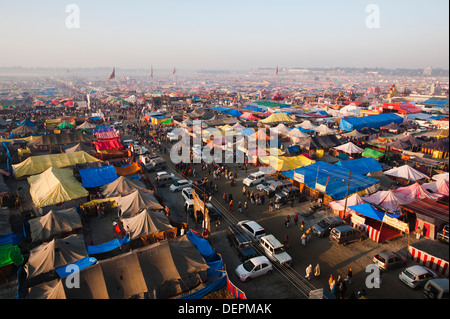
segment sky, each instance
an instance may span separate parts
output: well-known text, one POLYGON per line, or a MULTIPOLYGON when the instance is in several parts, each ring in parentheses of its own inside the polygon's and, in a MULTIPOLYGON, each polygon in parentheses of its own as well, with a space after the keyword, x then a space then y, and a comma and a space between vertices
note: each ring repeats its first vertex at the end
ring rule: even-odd
POLYGON ((246 70, 263 67, 279 68, 340 67, 424 68, 429 67, 449 69, 449 0, 309 0, 279 0, 275 1, 257 0, 130 0, 126 1, 104 0, 28 0, 0 1, 0 66, 85 68, 98 67, 139 68, 201 70, 246 70), (67 21, 74 23, 75 11, 66 12, 67 6, 73 4, 79 8, 79 28, 68 28, 67 21))

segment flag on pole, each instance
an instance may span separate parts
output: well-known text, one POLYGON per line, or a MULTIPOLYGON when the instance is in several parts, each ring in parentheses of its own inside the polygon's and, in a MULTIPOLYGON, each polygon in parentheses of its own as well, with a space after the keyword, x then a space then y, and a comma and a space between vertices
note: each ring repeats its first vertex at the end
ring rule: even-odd
POLYGON ((279 74, 278 73, 278 64, 276 68, 275 75, 279 74))
POLYGON ((173 76, 176 72, 175 66, 173 70, 173 76))
POLYGON ((114 68, 108 80, 108 82, 113 79, 115 78, 115 68, 114 68))
POLYGON ((150 75, 153 80, 153 69, 151 65, 150 75))

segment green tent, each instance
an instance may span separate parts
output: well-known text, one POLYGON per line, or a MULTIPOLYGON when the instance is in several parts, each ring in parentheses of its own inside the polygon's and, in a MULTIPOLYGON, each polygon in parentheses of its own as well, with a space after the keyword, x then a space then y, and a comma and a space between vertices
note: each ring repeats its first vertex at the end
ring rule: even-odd
POLYGON ((58 126, 59 129, 69 128, 73 128, 74 126, 66 121, 63 122, 59 125, 58 126))
POLYGON ((362 157, 371 157, 375 159, 377 159, 385 155, 384 153, 368 148, 367 148, 361 153, 362 157))
POLYGON ((23 258, 22 254, 18 246, 14 244, 7 244, 5 245, 1 245, 0 248, 0 267, 6 266, 13 263, 18 266, 22 264, 24 259, 23 258))

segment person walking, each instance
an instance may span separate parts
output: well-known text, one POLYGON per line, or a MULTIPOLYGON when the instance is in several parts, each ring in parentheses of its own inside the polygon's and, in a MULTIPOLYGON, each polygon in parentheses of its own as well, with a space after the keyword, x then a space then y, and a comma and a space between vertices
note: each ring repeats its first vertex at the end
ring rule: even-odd
POLYGON ((234 209, 233 204, 233 200, 230 200, 229 205, 230 211, 233 211, 234 209))
POLYGON ((225 192, 223 195, 223 199, 225 203, 227 200, 227 196, 225 192))
POLYGON ((273 212, 273 202, 271 201, 269 201, 269 212, 273 212))
POLYGON ((289 248, 289 238, 288 234, 286 234, 284 240, 284 246, 287 248, 289 248))
POLYGON ((347 272, 345 280, 350 286, 352 279, 352 269, 350 268, 347 272))
POLYGON ((246 186, 244 185, 242 189, 243 196, 246 196, 246 186))
POLYGON ((331 273, 328 281, 330 289, 331 291, 332 289, 332 287, 334 286, 332 286, 335 280, 332 274, 331 273))
POLYGON ((299 213, 295 214, 294 219, 294 223, 296 227, 298 224, 298 214, 299 213))
POLYGON ((320 275, 320 268, 319 263, 317 263, 314 270, 314 277, 318 279, 319 279, 320 275))
POLYGON ((306 269, 306 274, 305 278, 308 280, 312 279, 311 278, 312 273, 313 269, 312 270, 312 265, 310 264, 306 269))
POLYGON ((285 218, 285 225, 288 229, 291 219, 290 215, 286 215, 288 216, 285 218))
POLYGON ((238 212, 241 213, 242 213, 242 205, 241 201, 239 201, 238 206, 238 212))
POLYGON ((300 231, 303 231, 304 229, 304 227, 305 225, 303 220, 301 220, 300 227, 300 231))

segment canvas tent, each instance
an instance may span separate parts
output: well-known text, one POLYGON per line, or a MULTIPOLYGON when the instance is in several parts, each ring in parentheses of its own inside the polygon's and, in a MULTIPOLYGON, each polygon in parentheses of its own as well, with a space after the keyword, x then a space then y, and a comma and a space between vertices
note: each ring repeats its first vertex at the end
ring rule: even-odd
POLYGON ((365 127, 369 127, 371 128, 378 129, 383 126, 387 125, 391 123, 395 123, 399 124, 403 122, 403 118, 400 116, 393 113, 388 113, 384 114, 374 115, 364 117, 348 118, 342 118, 340 122, 339 128, 344 131, 349 132, 355 129, 359 130, 365 127))
POLYGON ((335 134, 337 133, 336 130, 334 130, 330 128, 326 125, 324 124, 322 124, 320 125, 314 129, 317 133, 324 135, 335 134))
POLYGON ((30 279, 39 275, 47 273, 56 269, 57 268, 73 263, 87 256, 88 256, 83 235, 72 235, 63 239, 54 239, 51 241, 38 246, 30 251, 30 255, 27 263, 24 267, 29 280, 30 279))
POLYGON ((57 204, 88 196, 88 191, 74 178, 72 169, 62 169, 51 167, 39 175, 35 175, 28 177, 28 182, 30 185, 30 192, 33 203, 39 207, 43 207, 57 204))
POLYGON ((128 195, 121 197, 117 198, 116 201, 120 211, 121 218, 129 218, 134 216, 141 211, 145 209, 154 210, 162 210, 163 206, 158 202, 152 193, 144 193, 137 190, 132 193, 128 195))
POLYGON ((404 197, 411 199, 411 201, 415 201, 414 200, 427 198, 431 200, 436 201, 441 197, 443 197, 438 194, 433 194, 427 191, 423 186, 416 182, 414 184, 393 190, 394 193, 398 193, 402 195, 404 197))
POLYGON ((268 124, 272 123, 289 122, 297 122, 285 113, 274 113, 264 119, 259 121, 261 123, 268 124))
POLYGON ((348 207, 350 206, 363 204, 365 203, 363 199, 356 193, 346 198, 330 202, 328 205, 333 210, 335 214, 340 216, 341 218, 345 218, 347 214, 346 213, 351 211, 352 210, 348 207), (347 209, 345 209, 346 205, 347 203, 347 209))
POLYGON ((405 197, 398 193, 396 193, 391 190, 385 191, 379 191, 371 195, 365 196, 361 198, 366 202, 373 204, 384 208, 386 211, 395 213, 400 211, 399 205, 402 205, 411 202, 411 199, 405 197))
POLYGON ((72 153, 64 153, 47 155, 33 156, 28 157, 28 158, 20 163, 12 165, 15 177, 18 178, 25 176, 38 174, 52 167, 55 168, 62 168, 70 166, 74 166, 81 163, 101 162, 102 161, 90 155, 83 151, 80 151, 72 153))
POLYGON ((426 175, 420 172, 408 165, 404 165, 399 167, 393 168, 384 172, 384 174, 393 177, 399 178, 410 181, 418 181, 424 179, 428 179, 430 178, 426 175))
POLYGON ((141 167, 138 162, 134 162, 131 164, 126 166, 120 167, 115 167, 115 168, 117 175, 124 176, 128 176, 137 173, 141 171, 141 167))
POLYGON ((374 171, 376 172, 371 172, 366 175, 367 176, 376 179, 380 181, 380 186, 388 189, 392 187, 397 182, 387 176, 381 171, 374 171))
POLYGON ((79 132, 77 133, 68 133, 56 134, 42 135, 34 138, 28 143, 31 145, 54 146, 57 145, 63 145, 81 143, 89 143, 95 140, 94 136, 90 136, 79 132))
POLYGON ((48 284, 36 286, 31 288, 28 295, 30 299, 51 297, 73 299, 126 299, 133 298, 164 299, 173 298, 184 293, 191 293, 202 287, 202 283, 206 282, 208 278, 207 271, 209 267, 204 258, 185 235, 170 241, 162 241, 115 257, 100 261, 94 265, 80 271, 80 289, 69 289, 55 282, 48 284))
POLYGON ((49 240, 55 236, 60 236, 82 228, 82 225, 80 217, 75 208, 68 208, 70 209, 61 210, 49 211, 46 215, 30 219, 28 222, 30 226, 31 238, 32 242, 45 241, 49 240))
POLYGON ((361 156, 366 157, 371 157, 375 159, 378 159, 384 156, 385 154, 381 152, 374 150, 370 148, 365 148, 363 152, 362 151, 361 156))
POLYGON ((82 180, 83 187, 97 187, 105 185, 115 181, 118 177, 115 166, 110 165, 96 167, 81 169, 78 170, 82 180))
POLYGON ((175 232, 176 235, 176 227, 171 226, 168 217, 162 211, 158 212, 150 211, 145 209, 134 217, 126 218, 122 219, 123 228, 129 236, 130 239, 135 239, 140 237, 171 230, 175 232))
POLYGON ((21 125, 14 129, 9 133, 13 134, 22 135, 35 133, 35 129, 36 128, 25 125, 21 125))
POLYGON ((449 182, 444 179, 446 178, 442 178, 442 179, 421 185, 422 187, 431 193, 440 196, 445 197, 449 197, 449 182))
POLYGON ((91 143, 87 144, 83 143, 79 143, 69 148, 65 148, 64 151, 66 153, 73 153, 81 151, 83 151, 89 154, 95 153, 95 150, 91 143))
POLYGON ((351 142, 347 142, 349 143, 343 144, 335 147, 333 148, 339 151, 350 155, 353 154, 359 154, 363 152, 364 150, 353 143, 351 142))
POLYGON ((274 172, 282 172, 309 165, 315 162, 315 161, 308 158, 302 155, 294 156, 272 156, 259 156, 258 158, 261 163, 265 165, 270 166, 274 172))
POLYGON ((79 129, 95 129, 96 127, 96 125, 91 123, 87 121, 84 122, 80 125, 75 128, 79 129))
POLYGON ((131 180, 124 176, 119 176, 116 180, 108 184, 101 187, 102 194, 107 198, 111 197, 124 196, 128 195, 136 191, 144 192, 151 192, 150 190, 146 189, 144 184, 138 180, 131 180))
POLYGON ((384 170, 383 169, 380 163, 378 163, 375 159, 368 157, 370 158, 361 158, 357 159, 340 161, 335 164, 337 166, 345 168, 352 171, 363 175, 367 175, 369 173, 380 171, 384 170))

